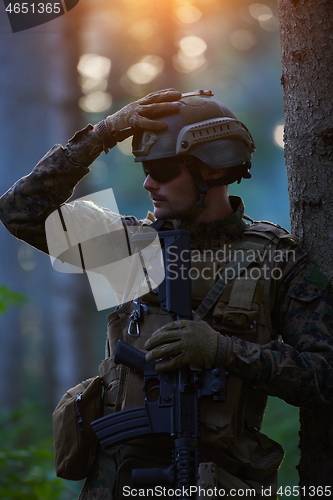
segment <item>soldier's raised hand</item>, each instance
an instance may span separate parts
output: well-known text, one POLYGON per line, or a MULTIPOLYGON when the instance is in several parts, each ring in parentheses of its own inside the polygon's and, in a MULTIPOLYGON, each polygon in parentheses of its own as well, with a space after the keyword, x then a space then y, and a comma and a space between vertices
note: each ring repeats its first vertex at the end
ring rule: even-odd
POLYGON ((177 101, 181 98, 182 94, 174 89, 164 89, 147 95, 147 96, 127 105, 114 114, 110 115, 105 119, 99 122, 94 128, 96 134, 107 148, 111 148, 117 143, 133 135, 134 130, 140 128, 150 130, 162 130, 166 128, 166 124, 162 121, 156 121, 156 118, 170 114, 177 113, 179 108, 177 101))

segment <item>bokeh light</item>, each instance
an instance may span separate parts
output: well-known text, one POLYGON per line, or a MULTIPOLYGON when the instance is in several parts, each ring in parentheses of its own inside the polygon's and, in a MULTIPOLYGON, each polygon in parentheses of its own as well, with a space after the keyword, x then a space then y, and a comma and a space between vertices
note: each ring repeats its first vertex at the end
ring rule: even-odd
POLYGON ((22 243, 18 250, 17 257, 20 267, 26 271, 32 271, 37 266, 37 262, 36 258, 35 251, 32 247, 27 245, 26 243, 22 243))
POLYGON ((207 45, 205 41, 201 38, 197 36, 191 35, 193 36, 187 36, 183 38, 179 41, 179 45, 182 52, 187 56, 192 57, 196 57, 201 55, 206 51, 207 47, 207 45))
POLYGON ((180 20, 181 21, 188 24, 197 22, 202 16, 202 12, 196 7, 192 5, 183 5, 176 10, 176 14, 180 20))
POLYGON ((86 77, 97 79, 105 78, 109 75, 111 68, 111 60, 105 57, 95 54, 88 54, 81 55, 77 68, 80 74, 86 77))
POLYGON ((284 147, 284 142, 283 138, 284 134, 284 124, 280 124, 282 123, 276 125, 273 131, 273 135, 275 144, 279 147, 283 149, 284 147))
POLYGON ((81 109, 88 113, 103 112, 110 108, 112 103, 112 97, 110 93, 106 92, 108 83, 108 79, 111 69, 111 61, 109 58, 92 53, 86 53, 81 56, 78 63, 77 68, 78 71, 81 76, 80 80, 82 91, 86 95, 81 97, 78 104, 81 109))
POLYGON ((111 107, 112 103, 112 97, 109 93, 101 91, 96 91, 80 98, 79 103, 80 108, 85 111, 89 113, 96 113, 105 111, 111 107))
POLYGON ((207 49, 207 44, 201 37, 193 35, 189 35, 180 39, 178 43, 179 47, 178 53, 173 56, 172 61, 174 67, 178 72, 183 73, 189 73, 203 66, 206 61, 206 58, 204 54, 207 49))
POLYGON ((134 64, 128 69, 126 73, 129 79, 133 82, 137 84, 141 85, 149 83, 155 79, 163 70, 164 66, 164 62, 162 58, 158 56, 154 55, 149 55, 142 58, 140 62, 134 64))
POLYGON ((108 83, 106 78, 99 79, 82 77, 81 84, 82 92, 85 94, 89 94, 96 91, 106 91, 108 83))
POLYGON ((266 20, 259 20, 259 24, 264 30, 273 32, 279 30, 279 19, 275 16, 273 16, 266 20))
POLYGON ((239 50, 247 50, 251 49, 254 45, 256 45, 258 41, 256 36, 250 31, 246 29, 238 29, 231 34, 230 37, 231 42, 234 47, 239 50))
POLYGON ((181 5, 187 6, 191 5, 197 1, 195 0, 176 0, 177 3, 181 5))
POLYGON ((273 13, 271 9, 266 5, 261 3, 254 3, 249 6, 249 11, 252 17, 257 20, 260 21, 266 21, 273 17, 273 13))
POLYGON ((128 30, 128 34, 139 41, 144 41, 152 37, 155 33, 158 27, 156 22, 148 18, 143 18, 134 23, 128 30))
POLYGON ((206 61, 205 55, 200 54, 199 56, 193 57, 187 55, 180 50, 173 58, 173 64, 176 70, 181 73, 189 73, 203 66, 206 61))

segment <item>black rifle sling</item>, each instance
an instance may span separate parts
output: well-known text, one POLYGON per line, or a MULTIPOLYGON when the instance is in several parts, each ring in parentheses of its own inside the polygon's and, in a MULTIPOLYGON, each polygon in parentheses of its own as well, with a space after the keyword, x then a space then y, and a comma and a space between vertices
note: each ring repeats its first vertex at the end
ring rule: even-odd
POLYGON ((163 226, 167 221, 165 220, 160 219, 156 219, 153 223, 148 226, 152 228, 153 228, 157 231, 161 230, 163 226))

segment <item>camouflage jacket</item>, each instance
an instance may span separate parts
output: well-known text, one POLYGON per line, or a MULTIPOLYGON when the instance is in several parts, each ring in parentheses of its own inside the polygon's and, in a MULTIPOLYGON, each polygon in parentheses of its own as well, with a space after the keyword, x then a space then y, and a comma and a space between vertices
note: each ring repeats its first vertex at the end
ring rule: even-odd
MULTIPOLYGON (((333 403, 333 302, 329 281, 309 260, 299 245, 293 246, 293 259, 285 258, 289 247, 288 242, 280 241, 278 248, 282 257, 277 265, 282 269, 282 277, 275 282, 276 291, 274 302, 271 306, 273 326, 278 339, 263 345, 253 343, 234 337, 234 349, 235 357, 228 370, 245 378, 268 394, 279 397, 288 403, 299 407, 318 408, 333 403)), ((0 199, 0 218, 5 227, 16 237, 44 252, 48 252, 45 234, 45 219, 72 196, 76 184, 90 171, 89 166, 103 150, 90 125, 73 136, 65 148, 57 144, 44 156, 30 174, 17 181, 0 199)), ((231 217, 206 223, 193 224, 190 228, 192 248, 203 250, 207 248, 219 249, 224 245, 240 241, 246 225, 243 219, 244 209, 242 201, 236 197, 230 197, 235 211, 231 217)), ((136 218, 127 217, 127 224, 142 224, 136 218)), ((173 225, 183 227, 181 221, 175 221, 173 225)), ((75 204, 65 204, 70 211, 75 204)))

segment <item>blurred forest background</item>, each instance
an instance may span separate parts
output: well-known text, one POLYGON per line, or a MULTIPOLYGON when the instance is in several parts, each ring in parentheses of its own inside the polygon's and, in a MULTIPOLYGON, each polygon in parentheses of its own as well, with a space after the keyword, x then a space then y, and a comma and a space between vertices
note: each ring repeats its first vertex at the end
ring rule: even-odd
MULTIPOLYGON (((65 144, 75 131, 97 121, 135 99, 160 88, 173 87, 185 92, 201 88, 213 90, 216 98, 225 103, 251 131, 257 147, 253 160, 252 180, 231 186, 230 192, 244 197, 247 214, 257 220, 270 220, 289 229, 289 211, 286 175, 283 156, 283 112, 277 4, 274 0, 255 3, 250 0, 81 0, 79 4, 67 14, 42 26, 12 34, 2 1, 0 5, 0 109, 2 125, 0 136, 0 193, 4 192, 19 178, 29 173, 38 160, 56 143, 65 144)), ((97 312, 86 275, 62 274, 52 269, 49 257, 14 238, 0 226, 0 247, 0 498, 70 500, 76 497, 80 485, 55 478, 52 462, 51 414, 62 394, 82 380, 98 373, 98 365, 104 354, 106 311, 97 312)), ((120 213, 144 217, 151 206, 142 187, 143 177, 141 168, 134 164, 128 139, 94 162, 90 175, 76 188, 75 198, 109 188, 113 189, 120 213)), ((287 454, 281 469, 280 485, 295 486, 298 482, 296 467, 298 460, 298 410, 279 400, 271 399, 263 431, 284 445, 287 454)))

